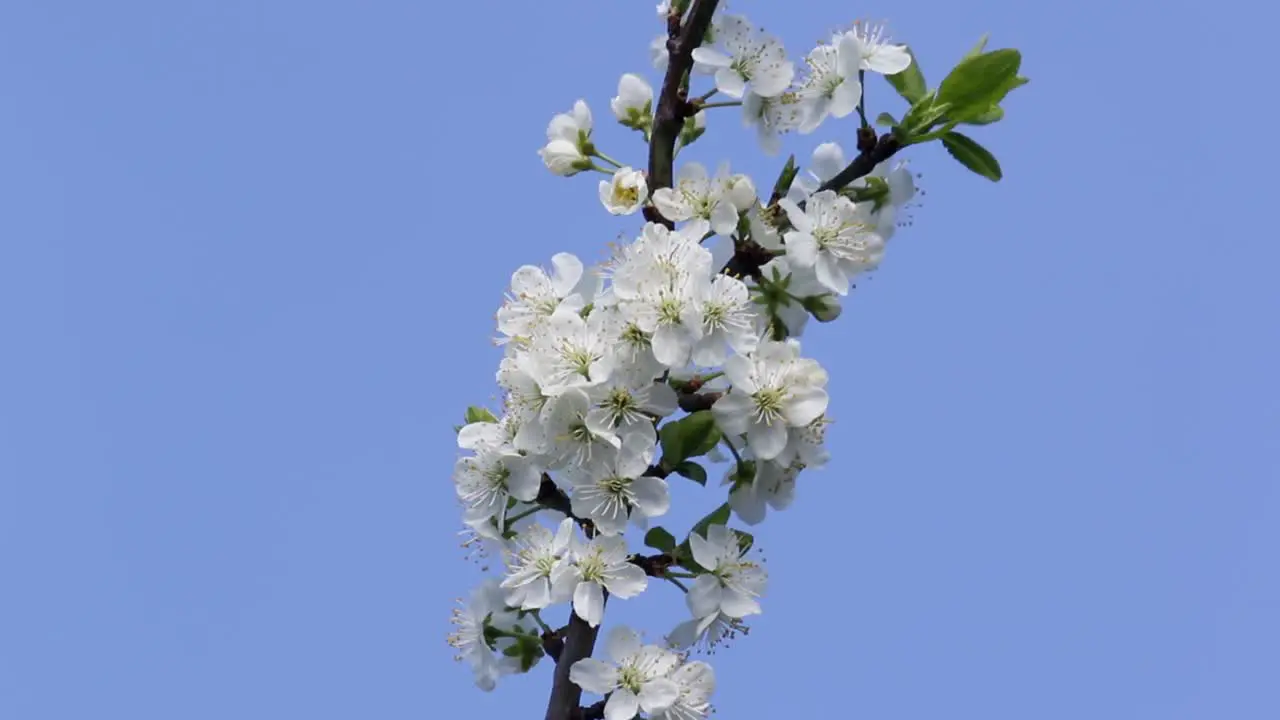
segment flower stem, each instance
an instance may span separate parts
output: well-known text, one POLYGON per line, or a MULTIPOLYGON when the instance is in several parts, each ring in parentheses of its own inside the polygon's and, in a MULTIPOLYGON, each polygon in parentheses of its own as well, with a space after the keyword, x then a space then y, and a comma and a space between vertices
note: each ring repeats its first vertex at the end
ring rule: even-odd
POLYGON ((717 94, 718 90, 719 89, 713 88, 697 98, 698 102, 705 104, 708 99, 713 96, 717 94))
POLYGON ((687 587, 677 579, 668 574, 663 576, 665 580, 671 583, 680 589, 687 594, 689 591, 687 587))
POLYGON ((543 508, 539 506, 535 506, 510 517, 507 517, 505 522, 508 526, 513 523, 537 512, 543 508))
POLYGON ((704 109, 720 107, 731 107, 740 106, 744 103, 740 100, 736 100, 732 101, 724 101, 700 104, 698 109, 704 109))
POLYGON ((857 109, 860 119, 862 128, 866 128, 870 127, 865 112, 865 71, 860 69, 859 72, 860 94, 857 109))
POLYGON ((740 470, 744 463, 738 451, 727 437, 723 437, 721 438, 730 451, 736 462, 740 470))
POLYGON ((597 150, 593 153, 595 157, 597 157, 612 165, 616 168, 620 168, 624 166, 617 161, 610 157, 602 153, 597 150))
POLYGON ((531 615, 544 632, 549 633, 554 633, 554 631, 540 616, 539 611, 535 609, 530 612, 531 615))
POLYGON ((664 577, 671 578, 696 579, 697 575, 690 573, 667 570, 664 577))

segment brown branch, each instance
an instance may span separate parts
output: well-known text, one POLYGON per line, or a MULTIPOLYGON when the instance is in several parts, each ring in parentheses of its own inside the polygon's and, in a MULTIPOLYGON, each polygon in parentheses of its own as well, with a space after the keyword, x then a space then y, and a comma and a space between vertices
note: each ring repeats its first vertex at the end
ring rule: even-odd
MULTIPOLYGON (((684 89, 685 77, 693 66, 692 53, 706 35, 719 0, 695 0, 683 22, 674 8, 668 19, 668 66, 657 105, 650 140, 648 183, 650 192, 672 186, 675 144, 686 117, 694 114, 684 89)), ((545 720, 574 720, 574 714, 582 712, 579 706, 582 690, 569 680, 569 671, 574 663, 591 655, 598 632, 572 612, 564 638, 564 643, 555 667, 554 678, 545 720)), ((646 207, 645 219, 673 227, 673 223, 665 219, 652 207, 646 207)), ((549 479, 544 477, 543 488, 549 479)))
MULTIPOLYGON (((890 133, 877 137, 873 128, 860 128, 858 135, 859 154, 842 170, 819 187, 818 192, 828 190, 839 191, 858 179, 866 176, 880 163, 891 157, 902 147, 896 136, 890 133)), ((748 241, 739 243, 734 254, 722 269, 723 273, 743 278, 750 277, 759 281, 761 268, 773 258, 773 254, 756 243, 748 241)), ((777 199, 772 199, 770 207, 776 205, 777 199)), ((798 204, 802 209, 805 203, 798 204)))
POLYGON ((631 557, 630 562, 636 565, 645 571, 646 575, 652 577, 663 577, 671 566, 675 564, 675 559, 670 555, 666 553, 661 553, 649 556, 635 555, 631 557))
MULTIPOLYGON (((672 187, 675 144, 685 120, 696 112, 696 108, 688 101, 685 80, 693 65, 692 53, 701 43, 711 24, 719 0, 695 0, 683 24, 675 13, 668 17, 668 67, 658 99, 651 136, 648 173, 648 182, 650 194, 656 189, 672 187)), ((646 220, 658 222, 673 228, 673 223, 661 216, 653 206, 645 209, 646 220)))

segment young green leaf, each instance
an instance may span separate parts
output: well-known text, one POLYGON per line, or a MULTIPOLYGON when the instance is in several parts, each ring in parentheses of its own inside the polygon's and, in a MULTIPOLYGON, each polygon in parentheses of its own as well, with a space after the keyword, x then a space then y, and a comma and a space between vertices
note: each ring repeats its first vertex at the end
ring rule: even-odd
POLYGON ((465 417, 465 422, 468 424, 481 422, 496 423, 498 419, 488 409, 476 406, 471 406, 466 410, 465 417))
POLYGON ((644 537, 644 541, 645 545, 663 552, 669 553, 676 548, 676 539, 671 533, 661 526, 656 526, 647 531, 644 537))
POLYGON ((993 181, 1001 180, 1002 172, 997 160, 989 151, 972 139, 958 132, 947 132, 941 139, 948 152, 959 162, 974 172, 993 181))
POLYGON ((984 33, 978 42, 962 59, 963 60, 978 56, 983 52, 989 39, 990 33, 984 33))
POLYGON ((910 64, 904 71, 891 75, 885 75, 886 79, 898 92, 904 98, 909 102, 914 104, 926 95, 928 91, 924 76, 914 55, 908 47, 907 51, 912 59, 910 64))
POLYGON ((786 197, 789 190, 798 172, 798 167, 795 160, 795 155, 791 154, 788 159, 775 183, 773 190, 773 197, 780 198, 786 197))
POLYGON ((707 474, 705 469, 698 463, 686 460, 680 463, 674 468, 674 472, 682 476, 692 480, 705 487, 707 480, 707 474))
POLYGON ((953 120, 960 121, 985 112, 1003 96, 1007 84, 1016 77, 1021 61, 1020 53, 1014 49, 1001 49, 962 60, 941 83, 936 94, 937 103, 950 106, 948 116, 953 120))
POLYGON ((875 124, 886 127, 891 127, 897 125, 898 122, 891 113, 882 112, 875 119, 875 124))
POLYGON ((720 432, 715 423, 714 418, 709 410, 699 410, 677 421, 666 423, 659 432, 663 454, 662 461, 665 467, 673 469, 686 459, 702 455, 714 448, 720 440, 720 432))
POLYGON ((753 546, 754 542, 754 537, 752 534, 739 530, 735 530, 740 551, 742 554, 746 554, 753 546))

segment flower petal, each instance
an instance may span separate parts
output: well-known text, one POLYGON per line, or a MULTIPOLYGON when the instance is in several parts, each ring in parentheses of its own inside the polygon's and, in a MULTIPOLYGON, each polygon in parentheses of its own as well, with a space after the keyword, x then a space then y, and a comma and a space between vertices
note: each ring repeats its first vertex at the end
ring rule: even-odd
POLYGON ((617 687, 618 671, 615 667, 596 658, 587 657, 576 662, 570 667, 569 679, 585 691, 600 695, 610 693, 617 687))
POLYGON ((701 618, 719 613, 723 592, 723 588, 717 579, 708 575, 700 575, 692 584, 686 598, 686 602, 692 615, 701 618))
POLYGON ((623 626, 615 626, 605 639, 605 649, 609 656, 617 663, 621 664, 640 651, 642 644, 639 634, 629 627, 623 626))
POLYGON ((632 720, 639 710, 639 702, 637 697, 630 689, 620 688, 611 694, 604 708, 604 720, 632 720))
POLYGON ((657 678, 643 684, 638 698, 640 707, 646 712, 652 713, 662 711, 672 706, 680 696, 680 687, 673 681, 666 678, 657 678))
POLYGON ((573 611, 591 627, 597 627, 602 620, 603 610, 603 592, 601 587, 597 582, 585 581, 578 584, 573 593, 573 611))

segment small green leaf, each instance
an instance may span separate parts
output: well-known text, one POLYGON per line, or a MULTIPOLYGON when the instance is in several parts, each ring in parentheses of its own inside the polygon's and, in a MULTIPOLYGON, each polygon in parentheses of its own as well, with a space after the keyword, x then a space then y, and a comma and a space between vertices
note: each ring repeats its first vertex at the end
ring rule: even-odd
POLYGON ((875 119, 875 124, 886 127, 891 127, 897 125, 898 121, 894 118, 892 114, 886 112, 882 112, 875 119))
POLYGON ((469 406, 465 415, 465 422, 469 424, 481 422, 496 423, 498 419, 488 409, 476 406, 469 406))
POLYGON ((989 39, 990 33, 985 33, 978 42, 962 59, 963 60, 978 56, 983 52, 989 39))
POLYGON ((1002 178, 1002 172, 997 160, 989 151, 972 139, 958 132, 947 132, 941 139, 948 152, 959 162, 974 172, 996 182, 1002 178))
POLYGON ((1004 115, 1003 109, 998 106, 993 106, 988 111, 964 121, 962 121, 966 124, 981 126, 993 123, 1003 119, 1004 115))
POLYGON ((948 105, 953 109, 949 116, 954 120, 961 120, 966 115, 980 114, 996 103, 1007 83, 1016 78, 1021 59, 1020 53, 1014 49, 1001 49, 963 59, 941 83, 936 94, 938 103, 948 105))
POLYGON ((926 133, 946 114, 949 106, 938 101, 935 93, 931 93, 922 98, 911 107, 903 118, 900 127, 907 137, 901 139, 905 142, 909 141, 911 136, 926 133))
POLYGON ((689 461, 683 461, 674 468, 674 472, 680 475, 696 482, 701 485, 705 486, 707 481, 707 475, 706 471, 702 466, 695 462, 689 461))
POLYGON ((798 172, 798 167, 795 160, 795 155, 791 154, 788 159, 775 183, 773 190, 773 197, 781 198, 786 197, 789 190, 798 172))
POLYGON ((691 534, 699 534, 704 536, 708 528, 713 525, 726 525, 731 515, 731 509, 728 503, 726 502, 698 521, 691 530, 691 534))
POLYGON ((907 50, 912 59, 910 65, 901 72, 885 76, 889 83, 897 90, 900 95, 913 104, 917 102, 927 94, 928 90, 925 79, 913 52, 908 48, 907 50))
POLYGON ((754 545, 754 537, 752 534, 738 530, 734 530, 737 537, 740 553, 745 555, 754 545))
POLYGON ((700 456, 713 449, 720 440, 721 435, 710 410, 699 410, 677 421, 666 423, 659 431, 663 453, 662 463, 665 467, 673 469, 688 458, 700 456))
POLYGON ((646 546, 668 553, 675 549, 677 543, 675 538, 671 533, 661 526, 655 526, 647 531, 644 537, 644 542, 646 546))

